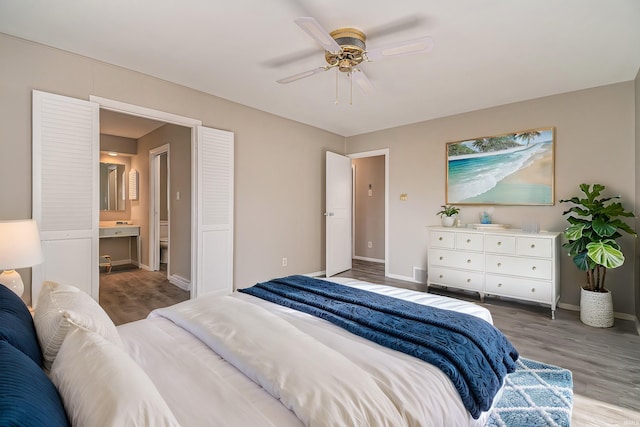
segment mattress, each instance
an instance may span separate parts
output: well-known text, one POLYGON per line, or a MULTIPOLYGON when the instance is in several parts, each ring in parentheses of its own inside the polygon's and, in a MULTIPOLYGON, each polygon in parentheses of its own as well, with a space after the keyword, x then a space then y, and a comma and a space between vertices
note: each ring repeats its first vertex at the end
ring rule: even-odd
MULTIPOLYGON (((299 426, 303 424, 286 403, 276 398, 200 340, 185 329, 164 317, 151 316, 146 319, 119 326, 118 330, 127 351, 146 372, 158 389, 179 422, 185 426, 299 426)), ((425 426, 483 426, 488 414, 483 414, 476 420, 467 412, 451 381, 437 368, 413 357, 381 346, 359 337, 321 319, 244 294, 233 292, 232 298, 263 308, 323 345, 339 353, 371 376, 385 393, 389 394, 408 425, 425 426)), ((423 304, 470 314, 492 323, 489 311, 475 304, 436 295, 344 278, 328 279, 338 283, 423 304)), ((180 304, 188 306, 195 304, 192 300, 180 304)))

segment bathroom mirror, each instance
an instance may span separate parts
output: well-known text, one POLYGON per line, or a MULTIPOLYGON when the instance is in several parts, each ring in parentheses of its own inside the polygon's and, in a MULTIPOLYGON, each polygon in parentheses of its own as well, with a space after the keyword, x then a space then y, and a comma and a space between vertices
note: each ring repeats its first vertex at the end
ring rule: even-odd
POLYGON ((113 211, 125 211, 126 198, 125 175, 125 165, 121 164, 101 163, 100 164, 100 210, 113 211))

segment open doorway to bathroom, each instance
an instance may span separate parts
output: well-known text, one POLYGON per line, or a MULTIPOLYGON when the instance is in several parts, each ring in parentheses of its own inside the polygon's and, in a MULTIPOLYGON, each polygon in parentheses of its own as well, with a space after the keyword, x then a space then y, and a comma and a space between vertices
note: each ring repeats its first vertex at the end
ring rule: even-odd
POLYGON ((191 238, 190 228, 191 208, 191 128, 147 117, 139 117, 101 109, 100 116, 102 157, 108 158, 111 163, 124 163, 126 176, 134 169, 138 174, 137 194, 130 196, 132 182, 125 180, 125 210, 117 212, 100 211, 100 223, 123 221, 139 227, 140 245, 136 248, 136 239, 100 239, 100 253, 112 254, 113 267, 109 273, 104 267, 100 269, 100 289, 99 302, 115 323, 120 324, 144 318, 151 310, 180 302, 190 298, 191 238), (172 232, 175 238, 171 242, 180 253, 177 257, 169 257, 169 238, 172 232), (180 199, 171 203, 169 193, 171 188, 177 188, 182 194, 180 199), (170 230, 170 218, 177 218, 184 226, 179 225, 170 230), (172 164, 180 169, 171 180, 170 172, 172 164), (108 152, 117 153, 116 157, 108 157, 108 152))

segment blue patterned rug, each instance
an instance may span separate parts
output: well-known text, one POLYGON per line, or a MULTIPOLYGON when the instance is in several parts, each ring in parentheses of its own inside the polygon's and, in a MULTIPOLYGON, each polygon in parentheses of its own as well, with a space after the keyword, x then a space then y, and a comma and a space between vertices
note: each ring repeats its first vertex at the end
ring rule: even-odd
POLYGON ((571 371, 566 369, 523 358, 519 358, 517 370, 506 377, 503 395, 491 411, 491 415, 485 427, 526 427, 549 426, 570 427, 573 397, 573 384, 571 371))

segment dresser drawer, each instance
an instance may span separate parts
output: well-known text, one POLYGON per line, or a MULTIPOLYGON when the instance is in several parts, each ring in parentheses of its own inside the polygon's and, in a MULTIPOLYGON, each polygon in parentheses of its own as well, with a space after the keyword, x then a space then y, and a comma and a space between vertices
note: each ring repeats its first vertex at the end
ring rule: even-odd
POLYGON ((511 255, 515 255, 516 251, 516 240, 515 236, 499 235, 485 235, 485 248, 487 252, 503 254, 511 255))
POLYGON ((478 272, 457 270, 435 267, 430 267, 428 273, 428 280, 430 284, 436 284, 482 292, 484 286, 484 273, 478 272))
POLYGON ((451 232, 439 231, 430 231, 430 239, 429 239, 431 247, 446 248, 454 249, 455 245, 455 233, 451 232))
POLYGON ((482 253, 451 251, 453 250, 434 249, 430 249, 429 261, 430 265, 470 270, 483 271, 484 269, 484 259, 485 255, 482 253))
POLYGON ((551 260, 543 259, 519 258, 500 255, 486 254, 486 272, 518 276, 536 279, 552 280, 553 265, 551 260))
POLYGON ((460 232, 456 234, 456 249, 465 250, 480 251, 484 251, 484 237, 482 234, 472 233, 468 233, 460 232))
POLYGON ((546 258, 552 258, 552 243, 550 239, 537 238, 533 237, 517 237, 517 254, 520 256, 526 256, 546 258))
POLYGON ((487 274, 485 280, 485 287, 486 293, 490 294, 499 295, 528 300, 533 300, 547 303, 551 303, 551 282, 540 281, 504 276, 498 276, 487 274))

